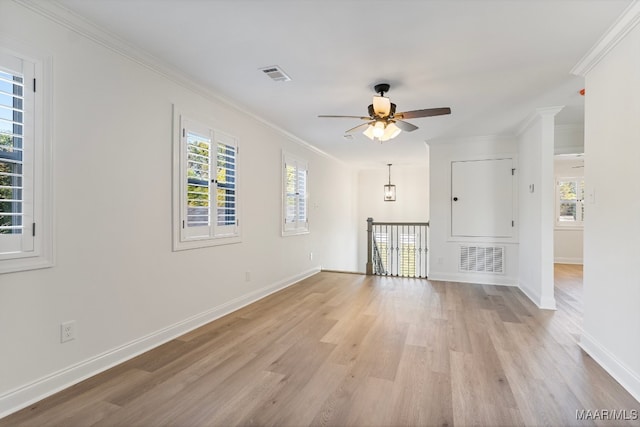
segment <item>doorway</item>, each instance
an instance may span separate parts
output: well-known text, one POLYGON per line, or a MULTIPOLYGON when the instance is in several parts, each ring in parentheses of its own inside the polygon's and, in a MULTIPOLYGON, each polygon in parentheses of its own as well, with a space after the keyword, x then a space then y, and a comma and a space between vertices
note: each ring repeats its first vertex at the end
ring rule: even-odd
POLYGON ((557 303, 572 312, 577 316, 582 317, 582 277, 583 271, 584 221, 585 217, 584 204, 584 157, 582 153, 555 155, 554 160, 555 198, 554 241, 554 292, 557 303))

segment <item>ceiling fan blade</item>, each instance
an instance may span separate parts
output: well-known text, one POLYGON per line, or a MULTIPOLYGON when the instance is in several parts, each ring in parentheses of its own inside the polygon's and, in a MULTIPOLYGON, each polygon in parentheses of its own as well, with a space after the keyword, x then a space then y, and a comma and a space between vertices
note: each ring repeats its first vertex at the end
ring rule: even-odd
POLYGON ((332 115, 318 115, 319 118, 352 118, 364 120, 371 120, 371 117, 355 116, 332 115))
POLYGON ((345 131, 345 134, 348 133, 354 132, 362 128, 369 126, 369 123, 364 123, 345 131))
POLYGON ((436 108, 417 110, 410 111, 397 113, 395 114, 395 118, 402 119, 407 119, 436 116, 451 114, 451 109, 448 107, 444 107, 442 108, 436 108))
POLYGON ((403 131, 408 132, 414 131, 414 130, 418 129, 418 127, 410 123, 400 120, 395 120, 396 125, 403 131))

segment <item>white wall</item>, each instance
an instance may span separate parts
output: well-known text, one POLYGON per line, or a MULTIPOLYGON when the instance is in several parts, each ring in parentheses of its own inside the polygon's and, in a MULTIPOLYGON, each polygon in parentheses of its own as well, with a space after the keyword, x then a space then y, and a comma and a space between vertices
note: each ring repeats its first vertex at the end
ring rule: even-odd
POLYGON ((553 165, 555 117, 560 108, 539 108, 521 132, 519 138, 519 225, 520 237, 519 270, 519 286, 528 297, 541 308, 555 309, 553 273, 553 249, 554 197, 555 193, 553 165))
POLYGON ((474 238, 465 239, 451 237, 451 162, 458 160, 471 160, 497 158, 507 156, 517 159, 517 143, 514 137, 499 138, 495 137, 477 137, 463 140, 440 141, 430 144, 430 228, 429 277, 434 280, 439 280, 511 285, 515 286, 518 281, 518 250, 517 227, 518 221, 516 216, 516 237, 506 239, 474 238), (458 272, 459 246, 466 243, 483 244, 499 244, 505 246, 505 274, 458 272))
POLYGON ((291 137, 211 97, 205 97, 77 33, 12 2, 0 2, 2 24, 0 40, 9 38, 51 53, 53 64, 53 135, 54 155, 55 267, 47 269, 0 275, 0 416, 71 383, 225 313, 318 270, 321 267, 355 271, 357 256, 356 206, 357 174, 341 163, 313 151, 291 137), (213 126, 240 139, 240 175, 242 244, 171 252, 172 103, 209 118, 213 126), (310 186, 310 235, 281 238, 281 152, 282 148, 309 160, 310 186), (69 320, 76 320, 78 339, 60 345, 60 323, 69 320))
POLYGON ((556 125, 554 134, 554 154, 575 154, 584 152, 584 128, 583 124, 564 124, 562 125, 556 125))
POLYGON ((367 218, 372 217, 375 221, 388 222, 429 222, 429 184, 428 155, 425 151, 424 166, 392 165, 391 170, 391 181, 396 187, 396 202, 384 202, 383 197, 383 186, 389 182, 388 167, 383 165, 376 169, 368 169, 360 170, 358 176, 358 242, 359 246, 358 255, 358 272, 365 272, 367 257, 367 218))
MULTIPOLYGON (((640 159, 640 27, 636 24, 615 47, 604 44, 598 47, 591 57, 602 57, 586 75, 585 136, 585 178, 587 198, 584 241, 584 321, 581 345, 640 401, 640 275, 637 267, 640 257, 640 200, 639 194, 640 170, 638 164, 640 159)), ((640 21, 640 3, 636 3, 621 24, 640 21)), ((618 33, 613 33, 603 41, 617 40, 618 33)), ((614 30, 628 31, 621 25, 614 30)))
MULTIPOLYGON (((554 230, 554 262, 558 263, 579 264, 583 264, 583 236, 584 232, 582 227, 566 227, 555 225, 554 230)), ((584 160, 582 157, 568 156, 561 155, 554 158, 554 173, 556 182, 563 177, 569 177, 582 178, 584 175, 584 160)), ((558 135, 556 126, 556 136, 558 135)), ((557 202, 557 196, 554 200, 557 202)))
POLYGON ((563 228, 554 228, 554 263, 569 264, 583 264, 583 247, 584 243, 583 236, 583 229, 579 228, 575 229, 563 228))

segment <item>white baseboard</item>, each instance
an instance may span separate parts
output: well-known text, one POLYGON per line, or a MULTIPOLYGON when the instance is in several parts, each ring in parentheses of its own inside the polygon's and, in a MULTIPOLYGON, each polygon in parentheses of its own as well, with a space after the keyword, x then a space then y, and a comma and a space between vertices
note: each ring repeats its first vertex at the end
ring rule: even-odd
POLYGON ((583 258, 562 257, 555 257, 554 259, 554 263, 561 264, 570 264, 583 265, 583 258))
POLYGON ((518 287, 537 307, 541 309, 552 310, 556 310, 557 308, 556 304, 555 297, 542 297, 539 293, 532 289, 523 282, 521 281, 518 287))
POLYGON ((428 280, 442 281, 457 282, 479 284, 490 285, 513 286, 517 286, 517 279, 507 276, 486 274, 460 273, 440 273, 431 271, 428 275, 428 280))
POLYGON ((591 336, 583 331, 580 339, 579 346, 591 357, 620 384, 624 388, 640 403, 640 374, 635 372, 619 360, 610 352, 599 343, 591 336))
POLYGON ((316 267, 291 277, 286 278, 263 288, 256 290, 179 322, 123 345, 70 366, 15 389, 0 395, 0 418, 4 417, 62 390, 134 357, 161 345, 173 339, 252 303, 298 282, 319 272, 321 267, 316 267))

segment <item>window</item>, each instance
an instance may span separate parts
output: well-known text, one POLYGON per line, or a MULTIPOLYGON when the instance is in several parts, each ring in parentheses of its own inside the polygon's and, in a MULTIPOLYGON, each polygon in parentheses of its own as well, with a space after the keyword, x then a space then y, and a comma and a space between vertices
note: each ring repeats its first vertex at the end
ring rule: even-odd
POLYGON ((177 158, 179 163, 175 169, 180 173, 174 177, 174 190, 177 194, 177 201, 173 207, 180 211, 175 217, 180 219, 174 227, 174 250, 187 249, 199 247, 238 242, 240 235, 238 209, 238 147, 236 139, 202 124, 182 116, 180 120, 180 133, 177 158))
POLYGON ((580 177, 569 177, 567 178, 560 178, 557 182, 557 186, 556 191, 557 195, 556 200, 556 226, 582 226, 584 219, 584 179, 580 177))
POLYGON ((308 170, 307 163, 303 160, 283 152, 283 235, 290 235, 308 233, 309 229, 308 214, 308 170))
POLYGON ((0 273, 52 266, 51 223, 49 192, 45 191, 44 181, 50 184, 50 160, 44 156, 48 151, 47 139, 44 134, 44 102, 43 67, 42 63, 0 47, 0 273))
POLYGON ((401 234, 400 239, 401 244, 400 251, 400 275, 404 277, 416 277, 416 257, 417 253, 416 242, 416 236, 414 232, 413 234, 401 234))

